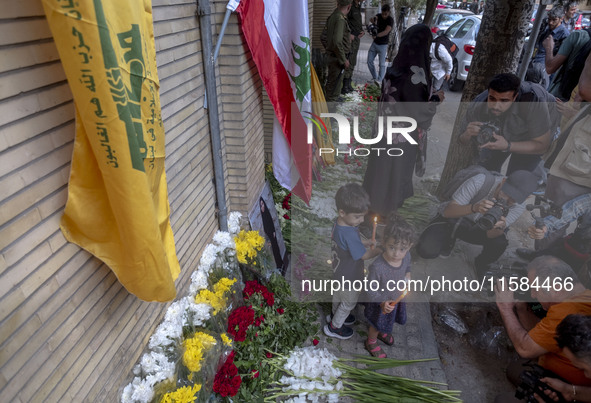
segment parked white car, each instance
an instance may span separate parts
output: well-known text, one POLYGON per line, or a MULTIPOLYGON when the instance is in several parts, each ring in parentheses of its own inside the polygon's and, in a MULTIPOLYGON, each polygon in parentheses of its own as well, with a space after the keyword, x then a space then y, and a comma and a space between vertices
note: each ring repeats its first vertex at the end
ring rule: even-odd
POLYGON ((458 52, 453 62, 453 67, 448 85, 449 89, 453 91, 460 91, 463 87, 468 75, 472 58, 476 44, 476 39, 481 23, 481 15, 470 15, 459 20, 448 28, 444 33, 458 46, 458 52))

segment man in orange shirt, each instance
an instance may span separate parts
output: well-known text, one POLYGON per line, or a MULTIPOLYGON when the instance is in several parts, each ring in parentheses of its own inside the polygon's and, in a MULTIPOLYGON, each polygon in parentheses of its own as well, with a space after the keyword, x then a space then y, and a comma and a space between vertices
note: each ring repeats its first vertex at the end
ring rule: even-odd
MULTIPOLYGON (((584 371, 586 377, 591 377, 591 315, 570 314, 556 327, 556 340, 558 344, 563 350, 565 354, 576 367, 584 371)), ((556 392, 545 391, 545 394, 549 396, 552 400, 557 401, 561 398, 567 401, 587 402, 591 402, 591 387, 569 384, 554 378, 542 378, 541 380, 552 387, 556 392)), ((540 402, 544 401, 541 396, 536 398, 540 402)))
MULTIPOLYGON (((538 300, 547 312, 546 318, 540 320, 529 309, 527 303, 514 301, 513 292, 508 289, 506 281, 504 291, 497 286, 496 293, 497 305, 508 334, 519 356, 526 359, 538 359, 538 364, 571 384, 586 386, 591 386, 591 379, 587 378, 582 370, 574 366, 555 341, 556 327, 568 314, 578 314, 591 315, 591 290, 587 290, 578 280, 571 267, 560 259, 550 256, 542 256, 533 260, 528 266, 528 279, 532 297, 538 300)), ((513 363, 507 370, 507 377, 515 384, 519 383, 519 374, 523 368, 522 363, 513 363)), ((509 395, 499 395, 495 401, 506 403, 519 400, 509 395)))

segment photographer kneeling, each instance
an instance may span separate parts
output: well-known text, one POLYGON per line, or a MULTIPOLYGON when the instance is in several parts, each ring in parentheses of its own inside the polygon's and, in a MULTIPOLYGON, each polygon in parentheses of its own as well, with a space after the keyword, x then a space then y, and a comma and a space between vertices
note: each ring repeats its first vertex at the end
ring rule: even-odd
POLYGON ((572 361, 565 350, 561 349, 555 338, 557 326, 567 315, 580 313, 591 316, 591 291, 584 288, 571 268, 564 262, 552 256, 542 256, 533 260, 527 267, 528 283, 532 298, 536 299, 548 313, 541 321, 529 308, 528 303, 515 301, 513 293, 508 287, 495 289, 497 306, 501 315, 507 333, 520 357, 524 359, 537 359, 538 366, 517 361, 510 364, 507 369, 507 377, 513 384, 518 385, 519 399, 508 393, 496 397, 495 402, 509 403, 534 398, 533 394, 543 394, 539 387, 547 388, 537 380, 544 378, 560 378, 571 385, 591 386, 591 379, 587 378, 585 372, 572 361))
POLYGON ((474 259, 477 276, 483 276, 489 264, 495 262, 506 250, 508 243, 506 235, 509 226, 516 221, 525 209, 523 203, 537 187, 537 177, 529 171, 515 171, 506 178, 489 172, 480 167, 473 166, 459 172, 449 184, 453 187, 454 182, 467 178, 452 192, 451 201, 441 204, 438 214, 421 235, 416 250, 422 258, 431 259, 441 256, 447 257, 452 251, 456 237, 468 243, 483 246, 482 253, 474 259))

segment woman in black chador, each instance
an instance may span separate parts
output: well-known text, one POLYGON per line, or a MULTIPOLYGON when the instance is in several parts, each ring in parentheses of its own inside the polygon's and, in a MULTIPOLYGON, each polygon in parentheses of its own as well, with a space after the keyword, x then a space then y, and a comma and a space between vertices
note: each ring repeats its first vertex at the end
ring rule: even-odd
POLYGON ((280 251, 276 235, 275 226, 271 215, 263 198, 260 198, 259 202, 264 231, 267 237, 271 244, 275 262, 277 268, 283 268, 283 260, 280 251))
MULTIPOLYGON (((370 197, 370 215, 378 214, 384 217, 401 207, 406 199, 413 195, 412 177, 416 167, 417 175, 421 176, 424 172, 426 149, 426 134, 436 110, 436 104, 444 97, 442 92, 431 97, 430 47, 432 40, 432 34, 426 25, 418 24, 405 31, 397 54, 382 83, 382 90, 379 102, 378 116, 383 116, 383 136, 381 141, 373 147, 398 148, 404 152, 401 156, 390 156, 383 152, 370 154, 363 185, 370 197), (410 144, 401 134, 395 133, 391 144, 387 144, 387 116, 396 116, 411 117, 417 121, 417 129, 409 134, 419 145, 410 144)), ((376 119, 373 138, 377 137, 379 119, 376 119)), ((402 124, 404 128, 409 124, 402 124)))

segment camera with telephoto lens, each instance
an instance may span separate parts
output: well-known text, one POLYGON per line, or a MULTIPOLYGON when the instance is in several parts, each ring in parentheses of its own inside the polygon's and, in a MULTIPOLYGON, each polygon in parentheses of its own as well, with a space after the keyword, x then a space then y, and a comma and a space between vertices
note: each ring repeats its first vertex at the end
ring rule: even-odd
POLYGON ((478 227, 483 230, 486 231, 493 229, 495 225, 500 219, 502 216, 506 217, 509 211, 509 208, 506 200, 502 199, 494 200, 494 205, 481 216, 477 222, 478 227))
POLYGON ((378 28, 377 25, 373 24, 368 24, 366 28, 367 28, 367 32, 373 37, 373 36, 377 36, 378 32, 378 28))
POLYGON ((520 375, 521 382, 515 393, 515 397, 528 403, 537 403, 538 401, 533 394, 535 394, 541 398, 545 402, 552 403, 557 402, 544 393, 545 390, 549 390, 556 393, 559 399, 558 402, 562 403, 566 402, 563 395, 539 379, 546 377, 560 378, 552 374, 547 374, 544 368, 536 364, 528 365, 529 369, 523 371, 520 375))
POLYGON ((481 145, 491 142, 495 142, 496 140, 492 134, 495 133, 501 135, 500 128, 495 125, 491 123, 484 122, 481 126, 476 138, 478 144, 481 145))

